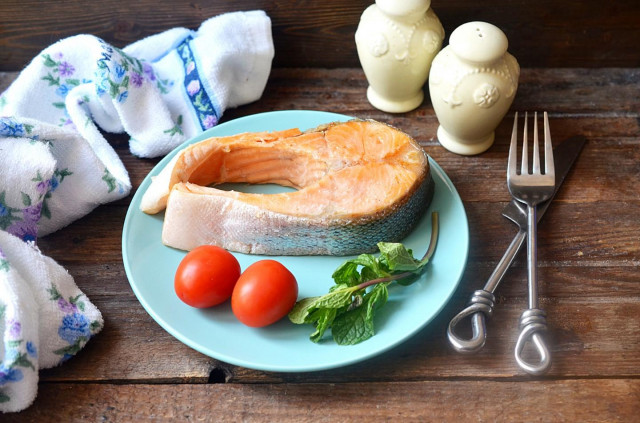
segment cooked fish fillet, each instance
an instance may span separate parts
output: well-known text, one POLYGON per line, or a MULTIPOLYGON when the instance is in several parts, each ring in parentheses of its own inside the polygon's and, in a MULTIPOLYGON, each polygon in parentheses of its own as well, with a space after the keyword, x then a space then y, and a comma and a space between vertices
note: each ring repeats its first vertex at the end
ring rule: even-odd
POLYGON ((273 132, 247 133, 229 137, 211 138, 187 147, 176 156, 154 180, 142 199, 141 208, 146 213, 156 213, 166 208, 161 240, 167 245, 178 249, 189 250, 203 244, 213 244, 237 252, 272 255, 346 255, 374 251, 379 241, 399 241, 410 232, 426 210, 433 195, 433 185, 427 156, 420 146, 408 135, 390 126, 374 121, 353 120, 345 123, 333 123, 305 132, 295 129, 273 132), (273 194, 258 194, 216 189, 213 185, 229 182, 273 183, 296 188, 296 191, 273 194))

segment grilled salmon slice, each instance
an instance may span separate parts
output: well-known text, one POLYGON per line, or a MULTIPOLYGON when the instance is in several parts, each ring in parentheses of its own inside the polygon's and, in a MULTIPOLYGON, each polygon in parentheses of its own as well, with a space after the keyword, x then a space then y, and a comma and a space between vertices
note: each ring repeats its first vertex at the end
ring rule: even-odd
POLYGON ((166 207, 162 236, 163 244, 188 251, 202 244, 213 244, 237 252, 271 255, 347 255, 373 251, 379 241, 399 241, 411 231, 427 209, 433 194, 433 183, 427 156, 420 146, 408 135, 388 125, 370 120, 354 120, 343 123, 332 123, 304 132, 294 129, 283 131, 246 133, 228 137, 211 138, 184 148, 156 177, 142 199, 141 208, 145 213, 158 213, 166 207), (216 184, 240 182, 255 184, 272 183, 295 188, 294 191, 272 194, 259 194, 217 189, 216 184))

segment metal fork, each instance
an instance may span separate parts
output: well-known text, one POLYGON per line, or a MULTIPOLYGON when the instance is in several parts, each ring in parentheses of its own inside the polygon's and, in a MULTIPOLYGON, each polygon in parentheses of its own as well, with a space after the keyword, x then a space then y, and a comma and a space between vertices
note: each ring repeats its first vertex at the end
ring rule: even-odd
POLYGON ((538 142, 538 136, 537 111, 534 115, 532 171, 529 171, 527 126, 528 115, 525 113, 522 149, 521 172, 517 174, 517 143, 518 117, 516 111, 508 160, 507 182, 510 193, 514 198, 527 205, 527 248, 529 308, 522 313, 519 324, 520 331, 515 350, 515 357, 519 366, 528 373, 538 375, 545 373, 551 365, 551 359, 549 350, 540 334, 547 330, 546 319, 546 314, 538 305, 537 244, 537 226, 536 205, 552 197, 555 186, 555 173, 552 146, 547 112, 544 112, 544 140, 545 160, 544 173, 541 172, 538 142), (539 361, 535 363, 528 362, 523 356, 524 347, 531 341, 539 355, 539 361))

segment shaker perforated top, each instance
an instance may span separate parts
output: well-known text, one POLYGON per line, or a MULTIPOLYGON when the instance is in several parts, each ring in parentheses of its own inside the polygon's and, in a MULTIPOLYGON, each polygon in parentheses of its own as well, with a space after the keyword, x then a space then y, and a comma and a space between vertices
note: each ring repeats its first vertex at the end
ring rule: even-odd
POLYGON ((497 27, 489 23, 476 21, 463 24, 454 30, 450 36, 449 43, 454 53, 461 59, 473 62, 492 62, 503 56, 507 50, 508 46, 508 41, 506 35, 497 27))

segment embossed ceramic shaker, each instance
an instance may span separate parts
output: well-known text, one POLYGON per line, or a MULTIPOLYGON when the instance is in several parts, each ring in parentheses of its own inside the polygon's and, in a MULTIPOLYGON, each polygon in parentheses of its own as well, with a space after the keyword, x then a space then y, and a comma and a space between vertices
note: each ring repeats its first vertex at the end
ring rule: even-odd
POLYGON ((433 107, 440 124, 437 133, 438 140, 447 149, 460 155, 472 155, 482 153, 493 144, 495 129, 505 116, 513 101, 517 90, 520 68, 516 59, 507 52, 508 42, 506 35, 497 27, 485 22, 468 22, 455 29, 449 39, 449 45, 440 51, 433 61, 429 77, 429 91, 433 107))
POLYGON ((355 35, 356 44, 359 58, 369 85, 367 92, 368 101, 375 107, 385 112, 398 113, 410 111, 418 107, 424 99, 423 87, 428 77, 432 60, 440 49, 444 38, 444 30, 438 18, 430 7, 431 0, 376 0, 375 4, 368 7, 363 13, 355 35))

